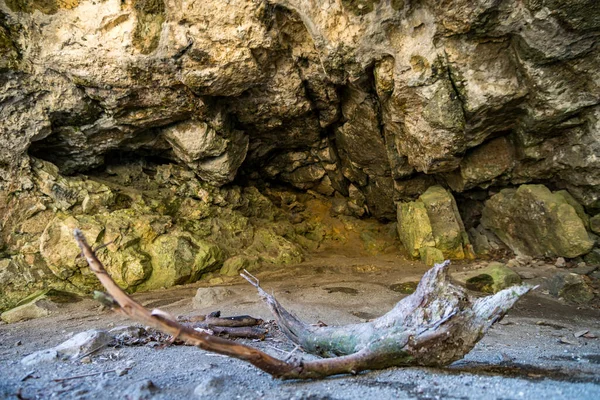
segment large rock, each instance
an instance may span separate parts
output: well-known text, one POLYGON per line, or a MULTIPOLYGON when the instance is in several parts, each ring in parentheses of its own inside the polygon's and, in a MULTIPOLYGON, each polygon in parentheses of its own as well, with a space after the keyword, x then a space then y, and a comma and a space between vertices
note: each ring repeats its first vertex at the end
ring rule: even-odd
POLYGON ((140 288, 146 290, 160 288, 166 288, 176 285, 193 282, 199 279, 201 274, 209 272, 219 267, 223 260, 222 251, 216 245, 199 239, 185 232, 174 231, 158 237, 146 248, 152 260, 152 271, 148 279, 141 284, 140 288))
POLYGON ((440 186, 432 186, 414 202, 398 204, 398 234, 407 251, 415 258, 421 253, 426 252, 426 248, 433 247, 441 251, 445 258, 462 259, 466 257, 465 246, 469 245, 468 237, 466 233, 453 196, 446 190, 440 186))
POLYGON ((512 250, 519 255, 527 255, 535 257, 559 257, 573 258, 588 253, 592 248, 594 243, 589 237, 583 222, 572 205, 567 202, 563 196, 554 194, 543 185, 523 185, 516 189, 505 189, 490 198, 485 204, 482 217, 482 223, 486 228, 490 229, 512 250))

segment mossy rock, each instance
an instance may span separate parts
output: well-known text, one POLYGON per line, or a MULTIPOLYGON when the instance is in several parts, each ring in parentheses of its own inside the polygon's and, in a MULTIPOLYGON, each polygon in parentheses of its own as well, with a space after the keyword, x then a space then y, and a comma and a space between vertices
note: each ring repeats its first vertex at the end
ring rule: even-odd
POLYGON ((595 233, 600 235, 600 214, 597 214, 595 215, 589 219, 589 222, 590 230, 595 233))
POLYGON ((421 261, 430 267, 436 264, 438 264, 444 261, 444 256, 441 250, 434 247, 424 247, 419 249, 421 258, 421 261))
POLYGON ((187 232, 176 230, 160 236, 145 248, 151 258, 152 270, 150 277, 140 285, 141 289, 146 290, 171 287, 176 285, 194 282, 198 280, 202 274, 217 269, 223 259, 223 254, 219 247, 211 243, 195 238, 187 232))
POLYGON ((230 276, 238 276, 242 270, 246 270, 250 271, 254 269, 258 266, 258 261, 256 257, 251 257, 240 255, 231 257, 224 262, 220 272, 221 275, 230 276))
POLYGON ((590 239, 585 227, 584 223, 574 208, 563 196, 554 194, 543 185, 522 185, 517 189, 504 189, 486 201, 482 214, 482 223, 486 228, 491 230, 512 250, 517 254, 535 257, 558 257, 573 258, 586 254, 592 249, 594 242, 590 239))
POLYGON ((432 186, 421 195, 417 201, 398 204, 398 234, 407 251, 414 257, 422 256, 420 250, 426 248, 435 248, 441 251, 445 259, 465 259, 464 247, 470 243, 466 233, 453 196, 446 190, 440 186, 432 186))
POLYGON ((435 243, 431 225, 427 211, 423 202, 417 201, 416 202, 402 203, 398 205, 398 223, 397 228, 400 239, 406 249, 412 257, 418 257, 420 248, 431 247, 435 247, 435 243))
POLYGON ((477 275, 467 279, 466 284, 467 289, 488 293, 496 293, 504 289, 521 283, 521 279, 518 274, 503 264, 498 262, 492 262, 485 268, 477 271, 477 275))
POLYGON ((296 244, 266 228, 259 228, 255 233, 253 242, 245 252, 252 256, 257 256, 261 261, 277 265, 288 264, 296 264, 302 262, 304 257, 302 249, 296 244))
POLYGON ((418 198, 423 202, 427 211, 431 225, 436 248, 442 251, 445 257, 451 259, 462 259, 465 257, 463 244, 468 244, 468 236, 467 236, 453 196, 446 190, 442 187, 437 185, 431 187, 418 198))

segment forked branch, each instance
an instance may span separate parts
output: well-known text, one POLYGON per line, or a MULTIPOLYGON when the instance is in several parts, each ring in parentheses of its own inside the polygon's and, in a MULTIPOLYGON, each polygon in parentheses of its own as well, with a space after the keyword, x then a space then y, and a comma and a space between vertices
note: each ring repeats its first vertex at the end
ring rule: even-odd
POLYGON ((119 310, 132 318, 205 350, 237 358, 248 362, 277 378, 286 379, 315 379, 332 375, 399 366, 420 365, 437 366, 446 365, 463 357, 484 334, 491 325, 505 314, 519 298, 530 290, 530 286, 519 286, 504 290, 493 296, 477 299, 471 298, 462 288, 451 283, 448 276, 448 262, 437 265, 424 275, 415 293, 403 299, 388 313, 372 322, 338 327, 316 327, 304 323, 283 308, 275 298, 264 291, 255 278, 248 274, 242 275, 254 285, 273 313, 282 331, 294 342, 308 352, 332 358, 319 359, 314 361, 282 361, 257 349, 198 331, 177 322, 167 314, 156 310, 151 312, 132 299, 113 281, 86 241, 81 231, 75 230, 75 238, 90 267, 108 292, 120 306, 119 310))

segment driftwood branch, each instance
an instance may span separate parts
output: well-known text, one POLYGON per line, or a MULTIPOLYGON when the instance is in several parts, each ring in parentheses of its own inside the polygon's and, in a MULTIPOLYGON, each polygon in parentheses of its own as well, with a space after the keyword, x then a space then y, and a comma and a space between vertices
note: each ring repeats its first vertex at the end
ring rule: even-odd
POLYGON ((294 342, 309 352, 330 358, 319 359, 314 361, 282 361, 257 349, 201 332, 181 324, 163 312, 151 312, 130 298, 110 277, 79 230, 75 230, 75 238, 91 269, 119 306, 119 310, 130 317, 205 350, 237 358, 248 362, 277 378, 286 379, 306 379, 321 378, 332 375, 398 366, 420 365, 435 366, 446 365, 463 357, 477 342, 495 321, 499 320, 518 299, 530 290, 529 286, 512 287, 489 297, 475 299, 470 297, 464 289, 451 283, 448 276, 448 262, 437 265, 424 275, 415 293, 403 299, 387 314, 369 323, 350 325, 342 327, 312 326, 304 323, 283 308, 274 297, 265 292, 254 277, 248 274, 242 275, 254 285, 273 313, 282 331, 294 342))

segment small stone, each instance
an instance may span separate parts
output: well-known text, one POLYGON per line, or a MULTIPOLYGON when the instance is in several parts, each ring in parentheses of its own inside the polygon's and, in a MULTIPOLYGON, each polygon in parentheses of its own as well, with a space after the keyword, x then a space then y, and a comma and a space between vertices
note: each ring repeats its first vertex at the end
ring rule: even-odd
POLYGON ((556 259, 555 266, 558 268, 566 268, 567 264, 566 263, 565 258, 561 257, 559 257, 556 259))
POLYGON ((86 356, 82 358, 81 358, 80 362, 84 364, 89 364, 93 361, 92 360, 90 356, 86 356))
POLYGON ((589 329, 585 329, 574 333, 573 334, 574 337, 578 338, 588 333, 589 331, 589 329))
POLYGON ((18 340, 15 344, 15 346, 21 346, 22 345, 22 341, 20 340, 18 340))
POLYGON ((519 264, 523 266, 531 264, 534 261, 532 257, 530 256, 524 255, 520 255, 515 258, 515 259, 519 264))
POLYGON ((203 308, 212 306, 217 305, 221 303, 228 297, 232 295, 232 291, 224 287, 207 287, 205 288, 199 288, 193 300, 193 304, 194 308, 203 308))
POLYGON ((94 351, 99 349, 110 343, 113 339, 111 335, 107 331, 101 330, 87 330, 89 331, 82 332, 74 336, 68 340, 60 344, 54 348, 58 353, 60 355, 65 356, 69 356, 76 359, 79 355, 94 351))

